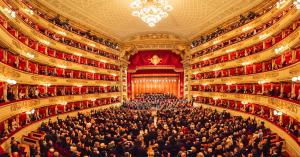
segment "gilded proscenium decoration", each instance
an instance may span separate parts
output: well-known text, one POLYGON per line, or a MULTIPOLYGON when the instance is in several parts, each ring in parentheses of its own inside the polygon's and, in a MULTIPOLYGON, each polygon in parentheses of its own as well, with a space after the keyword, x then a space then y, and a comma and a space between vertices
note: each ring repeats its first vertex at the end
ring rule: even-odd
POLYGON ((160 63, 162 59, 160 58, 156 55, 155 55, 150 59, 149 60, 152 64, 156 65, 160 63))

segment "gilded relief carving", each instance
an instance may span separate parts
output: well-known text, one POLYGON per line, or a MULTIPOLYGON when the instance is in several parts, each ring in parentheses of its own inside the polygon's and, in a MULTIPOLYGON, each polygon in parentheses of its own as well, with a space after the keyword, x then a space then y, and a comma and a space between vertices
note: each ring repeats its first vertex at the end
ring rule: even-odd
POLYGON ((19 49, 21 49, 21 47, 19 43, 13 39, 12 40, 13 45, 17 47, 19 49))
POLYGON ((295 117, 296 119, 300 119, 300 115, 298 112, 299 105, 294 103, 276 98, 268 97, 257 95, 238 94, 226 93, 206 92, 200 92, 194 91, 190 93, 194 96, 203 96, 212 98, 216 96, 217 96, 221 99, 230 99, 240 101, 245 101, 262 105, 267 106, 270 108, 276 109, 282 111, 282 112, 290 115, 291 116, 295 117))

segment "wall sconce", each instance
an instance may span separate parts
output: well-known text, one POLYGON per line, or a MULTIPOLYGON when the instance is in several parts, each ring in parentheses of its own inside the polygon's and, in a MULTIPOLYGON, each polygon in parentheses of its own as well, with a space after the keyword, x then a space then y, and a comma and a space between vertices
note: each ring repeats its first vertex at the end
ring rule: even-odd
POLYGON ((89 43, 88 45, 92 47, 95 47, 96 46, 95 43, 89 43))
POLYGON ((66 36, 66 32, 60 31, 57 32, 57 33, 63 36, 66 36))
POLYGON ((30 15, 33 15, 34 14, 33 10, 29 9, 30 8, 25 8, 24 11, 30 15))
POLYGON ((252 64, 249 62, 243 62, 242 65, 245 66, 252 64))
POLYGON ((26 54, 28 58, 33 59, 35 57, 34 54, 32 54, 28 52, 26 54))
POLYGON ((260 41, 261 40, 266 38, 270 35, 268 34, 263 34, 259 36, 260 41))
POLYGON ((66 104, 67 106, 67 102, 62 102, 61 105, 65 106, 66 104))
POLYGON ((27 115, 32 114, 34 114, 35 110, 35 109, 30 110, 32 111, 27 111, 26 113, 27 115))
POLYGON ((13 85, 17 83, 16 81, 11 79, 7 79, 6 82, 11 85, 13 85))
POLYGON ((52 85, 49 83, 45 83, 44 86, 49 87, 52 85))
POLYGON ((274 113, 273 111, 274 115, 275 115, 279 116, 283 114, 282 112, 275 110, 274 109, 274 113))
POLYGON ((287 1, 285 0, 279 0, 276 4, 276 8, 278 9, 287 1))
POLYGON ((219 99, 218 97, 213 97, 213 101, 214 99, 215 101, 219 99))
POLYGON ((216 44, 220 42, 220 40, 217 40, 212 43, 215 44, 216 44))
POLYGON ((235 51, 235 49, 229 49, 224 52, 229 53, 235 51))
POLYGON ((4 8, 3 12, 4 10, 4 14, 5 13, 9 16, 7 17, 14 18, 16 17, 16 12, 8 8, 4 8))
POLYGON ((50 46, 50 42, 46 40, 40 40, 40 42, 48 46, 49 44, 50 46))
POLYGON ((242 101, 241 103, 244 105, 248 104, 248 101, 242 101))
POLYGON ((300 76, 296 76, 298 77, 293 77, 292 80, 294 82, 300 81, 300 76))
POLYGON ((284 45, 286 46, 281 46, 277 48, 274 50, 276 54, 278 54, 282 52, 287 49, 288 49, 288 45, 284 45))
POLYGON ((231 82, 227 82, 226 85, 229 85, 227 86, 234 84, 231 82))
POLYGON ((94 102, 97 100, 94 98, 92 99, 90 100, 94 102))
POLYGON ((241 30, 244 32, 245 32, 251 29, 253 27, 248 26, 246 27, 245 27, 241 30))
POLYGON ((262 80, 257 82, 259 83, 257 84, 261 84, 268 83, 268 81, 266 80, 262 80))

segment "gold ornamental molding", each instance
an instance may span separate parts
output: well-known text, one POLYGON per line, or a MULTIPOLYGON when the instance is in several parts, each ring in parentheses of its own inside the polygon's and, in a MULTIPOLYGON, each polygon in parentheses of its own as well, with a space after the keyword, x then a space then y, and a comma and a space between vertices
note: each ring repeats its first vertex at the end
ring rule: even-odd
MULTIPOLYGON (((42 34, 35 30, 34 30, 25 23, 17 16, 15 17, 17 18, 12 18, 6 19, 8 22, 10 24, 27 36, 37 41, 48 41, 49 43, 48 47, 71 54, 84 57, 102 62, 104 61, 111 64, 118 65, 118 61, 110 58, 99 55, 89 52, 73 47, 63 44, 52 39, 42 34)), ((2 1, 0 1, 1 6, 3 7, 3 5, 4 5, 2 1)), ((1 12, 4 18, 5 17, 7 16, 1 12)))
POLYGON ((252 103, 262 105, 282 112, 294 118, 298 121, 300 121, 300 105, 296 103, 278 98, 271 97, 260 95, 243 94, 233 93, 210 92, 193 91, 191 91, 191 95, 194 97, 200 96, 212 98, 226 99, 230 100, 241 101, 245 101, 249 103, 252 103))
MULTIPOLYGON (((134 74, 133 73, 132 78, 147 77, 157 77, 158 75, 156 74, 134 74)), ((176 77, 180 75, 178 74, 160 74, 159 73, 159 77, 176 77)))
POLYGON ((290 80, 293 78, 291 77, 299 76, 300 74, 300 62, 297 63, 284 68, 278 70, 274 70, 272 71, 259 73, 246 75, 236 76, 227 77, 219 78, 206 79, 196 80, 190 80, 191 85, 206 84, 225 84, 229 82, 237 82, 242 84, 245 83, 256 83, 263 80, 267 82, 277 82, 290 80))
POLYGON ((42 85, 46 83, 48 84, 55 85, 72 85, 77 86, 75 85, 90 86, 96 86, 94 85, 101 86, 107 86, 116 85, 120 82, 119 81, 115 81, 95 80, 81 79, 65 78, 59 77, 47 76, 35 74, 30 73, 19 70, 2 63, 0 63, 0 79, 3 80, 11 79, 16 81, 17 83, 24 84, 31 84, 35 85, 40 84, 42 85))
POLYGON ((241 42, 239 42, 212 52, 203 55, 196 58, 193 58, 191 62, 192 64, 204 60, 217 57, 228 53, 229 49, 231 51, 238 50, 251 46, 264 40, 266 39, 260 39, 260 35, 266 35, 270 37, 275 34, 281 32, 282 30, 283 29, 290 25, 300 15, 300 11, 294 8, 291 10, 278 21, 274 24, 265 30, 241 42))
POLYGON ((59 96, 46 98, 36 99, 26 100, 8 104, 0 107, 0 113, 1 111, 0 117, 0 121, 3 121, 13 116, 23 112, 29 111, 33 109, 39 108, 56 104, 63 104, 72 102, 83 101, 88 100, 105 98, 112 97, 117 97, 121 95, 121 92, 117 92, 115 93, 111 93, 93 94, 79 95, 63 96, 59 96))
POLYGON ((122 47, 125 52, 125 56, 129 56, 134 54, 141 50, 171 50, 177 54, 181 55, 183 57, 189 48, 188 44, 186 40, 187 39, 183 39, 176 35, 168 33, 150 33, 146 34, 136 35, 129 38, 125 41, 122 47))
POLYGON ((191 69, 191 73, 195 74, 196 73, 200 73, 212 71, 213 69, 217 69, 219 70, 231 68, 236 67, 244 66, 243 63, 252 64, 261 62, 281 55, 288 51, 288 49, 292 48, 299 45, 300 32, 300 28, 297 28, 294 32, 287 37, 282 40, 271 47, 265 50, 248 56, 233 60, 208 66, 203 67, 194 69, 191 69), (282 47, 286 49, 282 52, 277 54, 275 53, 275 49, 279 48, 282 47))
MULTIPOLYGON (((244 29, 251 29, 256 27, 268 21, 276 15, 286 9, 293 3, 292 0, 288 0, 280 9, 278 9, 275 7, 274 7, 268 12, 247 24, 246 24, 239 28, 237 28, 222 35, 210 41, 200 45, 190 50, 189 54, 192 54, 196 52, 211 46, 215 44, 214 43, 223 41, 231 38, 237 35, 237 34, 241 34, 241 31, 242 33, 244 29)), ((197 39, 196 37, 194 40, 197 39)))
POLYGON ((139 70, 149 70, 158 69, 156 70, 165 69, 170 69, 175 71, 176 72, 183 72, 183 69, 181 68, 176 68, 175 66, 171 65, 162 65, 158 66, 152 65, 149 65, 145 66, 138 66, 134 69, 128 69, 128 73, 134 73, 138 71, 139 70))
MULTIPOLYGON (((95 44, 95 48, 118 55, 120 54, 120 51, 116 50, 101 44, 84 37, 59 27, 55 25, 40 17, 39 15, 35 14, 32 15, 28 13, 28 12, 24 10, 29 8, 25 5, 25 4, 18 0, 14 1, 11 1, 11 3, 18 7, 20 11, 21 11, 25 14, 33 21, 42 26, 44 26, 48 29, 56 33, 59 33, 64 32, 66 35, 66 37, 85 44, 88 45, 92 43, 95 44)), ((47 11, 46 11, 47 13, 49 12, 47 11)), ((109 37, 104 37, 107 38, 109 37)))
POLYGON ((26 45, 19 41, 14 37, 10 34, 3 27, 1 28, 0 29, 0 34, 2 38, 0 42, 3 45, 7 47, 13 51, 21 55, 29 60, 32 60, 39 63, 43 63, 43 64, 60 68, 64 68, 82 71, 95 73, 106 74, 113 74, 119 72, 115 70, 104 69, 98 68, 91 66, 81 64, 63 60, 48 56, 30 48, 26 45), (29 58, 27 53, 31 53, 34 57, 35 58, 29 58))

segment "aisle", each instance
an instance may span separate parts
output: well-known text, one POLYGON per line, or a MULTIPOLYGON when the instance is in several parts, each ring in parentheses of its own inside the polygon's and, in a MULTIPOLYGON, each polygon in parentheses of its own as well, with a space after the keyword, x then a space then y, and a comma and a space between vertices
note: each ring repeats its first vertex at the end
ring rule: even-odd
POLYGON ((151 112, 151 114, 154 118, 154 126, 157 127, 157 112, 158 110, 157 109, 153 109, 151 112))

